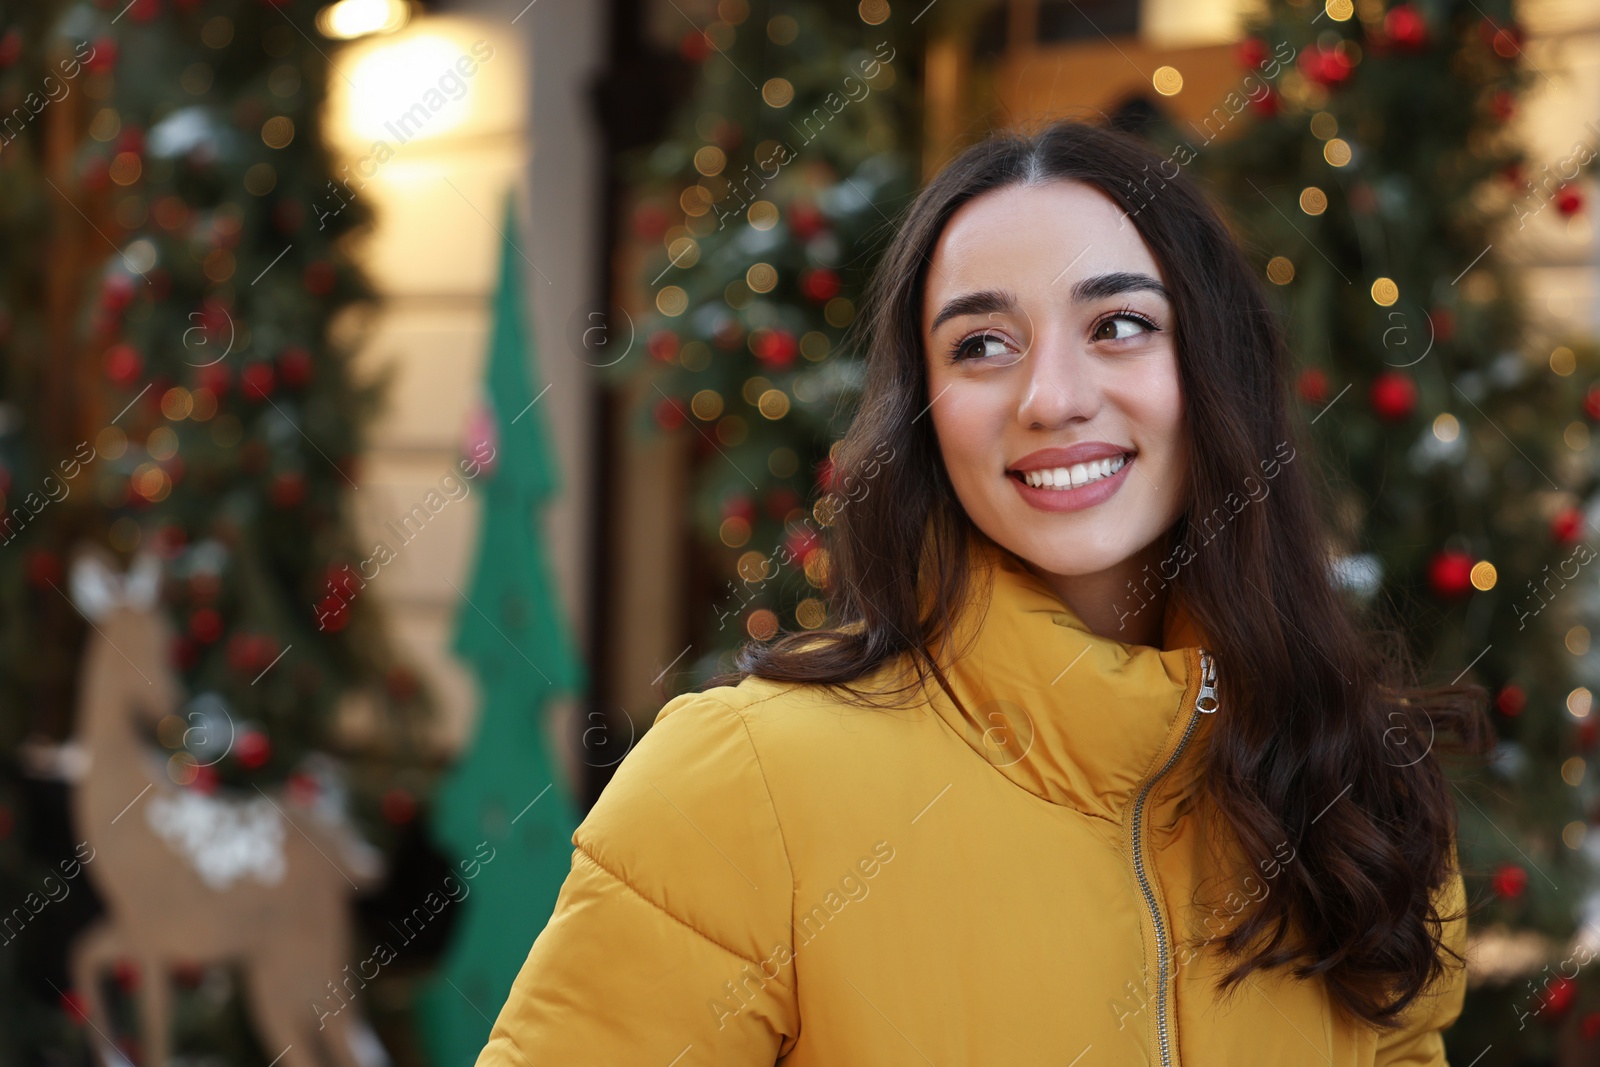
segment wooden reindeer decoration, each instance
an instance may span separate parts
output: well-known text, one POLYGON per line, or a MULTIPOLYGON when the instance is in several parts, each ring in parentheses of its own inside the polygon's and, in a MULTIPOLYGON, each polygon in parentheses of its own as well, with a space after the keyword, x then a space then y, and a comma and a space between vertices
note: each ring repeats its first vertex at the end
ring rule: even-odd
POLYGON ((108 969, 124 959, 138 966, 143 1067, 167 1067, 170 1046, 170 974, 178 963, 233 962, 241 967, 255 1029, 277 1067, 301 1067, 324 1062, 340 1067, 367 1067, 382 1051, 355 1011, 330 1011, 329 989, 344 993, 351 933, 347 898, 379 877, 382 858, 346 824, 273 792, 238 801, 177 787, 140 722, 150 725, 183 707, 183 693, 167 662, 172 635, 159 604, 160 562, 142 555, 125 576, 116 573, 106 552, 88 546, 75 554, 70 577, 72 600, 91 624, 83 661, 75 740, 88 758, 75 793, 73 816, 78 837, 93 850, 85 867, 106 905, 106 914, 73 945, 72 971, 106 1064, 126 1063, 108 1043, 111 1029, 101 984, 108 969))

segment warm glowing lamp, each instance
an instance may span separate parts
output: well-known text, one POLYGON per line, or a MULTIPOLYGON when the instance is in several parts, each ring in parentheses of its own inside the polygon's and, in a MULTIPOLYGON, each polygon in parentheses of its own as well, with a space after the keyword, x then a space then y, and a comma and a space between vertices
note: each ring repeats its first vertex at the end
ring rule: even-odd
POLYGON ((409 20, 411 12, 408 0, 340 0, 318 12, 316 24, 320 32, 328 38, 347 40, 374 34, 391 33, 403 27, 409 20))

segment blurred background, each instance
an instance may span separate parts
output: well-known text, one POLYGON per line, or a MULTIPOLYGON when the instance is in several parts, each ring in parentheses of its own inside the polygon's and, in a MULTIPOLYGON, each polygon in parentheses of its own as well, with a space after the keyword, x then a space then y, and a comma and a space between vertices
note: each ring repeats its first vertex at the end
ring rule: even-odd
POLYGON ((1586 773, 1597 739, 1596 441, 1600 385, 1593 165, 1600 143, 1600 5, 1582 0, 893 0, 439 0, 5 0, 0 18, 0 1065, 469 1065, 568 871, 571 832, 664 701, 725 667, 738 643, 827 625, 828 524, 855 488, 834 483, 829 450, 849 424, 863 368, 854 315, 876 258, 917 189, 951 156, 991 131, 1075 116, 1145 136, 1166 160, 1145 190, 1187 173, 1222 204, 1279 305, 1293 347, 1300 432, 1325 463, 1339 581, 1410 635, 1432 681, 1481 682, 1493 696, 1494 763, 1456 778, 1473 932, 1468 1009, 1448 1036, 1452 1063, 1600 1064, 1598 784, 1586 773))

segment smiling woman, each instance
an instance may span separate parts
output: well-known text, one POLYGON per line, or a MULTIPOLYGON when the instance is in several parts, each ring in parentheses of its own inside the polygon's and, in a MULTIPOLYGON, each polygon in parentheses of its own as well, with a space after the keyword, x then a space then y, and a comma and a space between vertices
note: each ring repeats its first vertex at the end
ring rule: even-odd
POLYGON ((1129 631, 1115 616, 1117 593, 1163 553, 1160 537, 1179 518, 1187 476, 1183 418, 1172 304, 1155 258, 1114 200, 1080 180, 1008 187, 969 201, 955 212, 935 248, 923 298, 924 338, 932 415, 944 467, 972 525, 1042 573, 1072 609, 1095 630, 1147 645, 1160 642, 1160 614, 1145 616, 1129 631))
POLYGON ((1182 174, 1148 199, 1136 182, 1157 157, 1132 137, 1066 121, 1032 135, 1000 134, 963 152, 921 191, 882 258, 861 318, 867 362, 864 396, 834 466, 846 478, 886 451, 895 458, 831 525, 828 589, 837 626, 743 647, 736 673, 669 701, 574 835, 573 869, 494 1026, 479 1067, 578 1062, 860 1067, 912 1063, 1198 1067, 1326 1062, 1331 1067, 1443 1067, 1442 1035, 1463 1009, 1466 905, 1444 749, 1482 754, 1488 737, 1481 686, 1421 687, 1401 641, 1342 597, 1330 573, 1311 461, 1292 457, 1287 352, 1260 283, 1220 218, 1182 174), (796 941, 806 913, 865 843, 881 842, 895 857, 860 903, 829 920, 825 936, 796 941), (1146 567, 1182 549, 1184 561, 1130 625, 1115 603, 1146 567), (1274 492, 1250 492, 1270 465, 1274 492))

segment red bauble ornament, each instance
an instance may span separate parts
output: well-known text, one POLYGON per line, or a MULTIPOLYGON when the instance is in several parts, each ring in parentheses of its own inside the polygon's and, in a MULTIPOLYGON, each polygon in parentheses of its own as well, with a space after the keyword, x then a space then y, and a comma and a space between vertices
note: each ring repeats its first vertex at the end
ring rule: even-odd
POLYGON ((686 422, 686 410, 682 401, 673 397, 665 397, 656 403, 653 412, 654 420, 661 429, 671 431, 679 428, 686 422))
POLYGON ((1569 544, 1578 540, 1583 528, 1582 514, 1577 507, 1569 507, 1560 512, 1553 520, 1551 526, 1552 537, 1559 543, 1569 544))
POLYGON ((1585 395, 1584 404, 1585 411, 1589 418, 1600 421, 1600 382, 1590 386, 1585 395))
POLYGON ((712 43, 703 31, 692 30, 685 33, 679 43, 680 54, 688 61, 695 64, 699 64, 705 61, 712 52, 712 43))
POLYGON ((189 671, 198 663, 199 655, 198 645, 188 637, 182 635, 174 637, 169 648, 169 659, 174 668, 180 671, 189 671))
POLYGON ((302 281, 303 287, 309 294, 317 296, 326 295, 332 291, 336 282, 336 273, 333 264, 325 260, 316 260, 307 265, 303 272, 302 281))
POLYGON ((766 495, 765 504, 767 514, 773 519, 781 522, 795 508, 801 506, 802 501, 798 493, 784 487, 779 487, 772 490, 766 495))
POLYGON ((309 351, 299 346, 291 346, 280 353, 277 360, 277 373, 288 388, 299 390, 309 385, 313 377, 314 369, 312 357, 309 351))
POLYGON ((1526 701, 1525 691, 1515 684, 1508 684, 1501 689, 1496 698, 1496 707, 1502 714, 1513 717, 1519 715, 1525 707, 1526 701))
POLYGON ((632 215, 632 227, 636 236, 647 241, 657 241, 664 235, 671 222, 670 217, 658 204, 652 202, 639 205, 632 215))
POLYGON ((227 657, 230 668, 240 673, 253 677, 273 662, 278 654, 277 644, 269 635, 238 633, 228 640, 227 657))
POLYGON ((240 735, 234 746, 234 755, 241 766, 252 770, 264 766, 271 758, 272 749, 270 741, 266 734, 259 730, 249 730, 240 735))
POLYGON ((93 191, 102 191, 107 188, 109 181, 109 156, 102 153, 96 153, 85 158, 79 172, 82 183, 85 187, 93 191))
POLYGON ((263 400, 271 395, 275 387, 275 374, 271 363, 259 361, 245 366, 241 372, 242 395, 251 400, 263 400))
POLYGON ((410 792, 400 787, 394 787, 385 792, 382 801, 382 809, 385 819, 393 825, 402 825, 408 822, 415 816, 417 805, 410 792))
POLYGON ((50 550, 40 549, 32 552, 28 557, 27 572, 30 583, 38 588, 48 588, 53 585, 59 586, 63 576, 63 569, 60 557, 50 550))
POLYGON ((1525 890, 1528 880, 1528 875, 1525 869, 1514 864, 1506 864, 1498 868, 1491 879, 1492 890, 1502 899, 1517 899, 1525 890))
POLYGON ((315 605, 313 613, 320 629, 330 632, 336 632, 343 629, 349 622, 349 605, 341 598, 336 595, 329 595, 315 605))
POLYGON ((1577 186, 1570 184, 1563 184, 1555 191, 1554 202, 1557 209, 1563 217, 1570 218, 1582 209, 1584 205, 1584 199, 1581 191, 1577 186))
POLYGON ((1414 411, 1417 398, 1417 387, 1410 377, 1400 372, 1391 370, 1379 374, 1371 386, 1370 401, 1375 412, 1382 418, 1389 421, 1397 421, 1409 417, 1414 411))
POLYGON ((207 795, 214 794, 220 786, 220 777, 214 766, 209 764, 196 765, 194 778, 188 783, 188 788, 207 795))
POLYGON ((354 569, 348 563, 330 564, 325 575, 326 585, 330 592, 353 599, 360 589, 354 569))
POLYGON ((1516 110, 1516 99, 1514 94, 1507 90, 1498 90, 1490 98, 1489 109, 1492 116, 1498 120, 1503 121, 1509 120, 1514 114, 1516 110))
POLYGON ((1479 24, 1480 37, 1499 57, 1510 60, 1521 53, 1522 35, 1520 29, 1512 25, 1503 25, 1486 16, 1479 24))
POLYGON ((1256 114, 1264 118, 1274 117, 1281 111, 1282 105, 1281 95, 1274 89, 1269 86, 1265 92, 1258 97, 1250 97, 1250 105, 1256 114))
POLYGON ((792 532, 786 537, 785 544, 786 549, 792 558, 802 565, 812 553, 821 547, 820 538, 816 531, 808 528, 802 528, 792 532))
POLYGON ((1434 339, 1439 342, 1447 342, 1453 338, 1455 331, 1455 317, 1449 309, 1440 307, 1429 311, 1428 316, 1434 339))
POLYGON ((1354 68, 1347 56, 1339 49, 1318 47, 1302 51, 1297 61, 1303 75, 1312 81, 1326 88, 1334 88, 1347 81, 1354 68))
POLYGON ((1443 599, 1454 599, 1467 595, 1471 590, 1471 571, 1475 562, 1470 554, 1458 550, 1446 549, 1437 553, 1430 562, 1428 573, 1429 583, 1435 595, 1443 599))
POLYGON ((304 807, 315 804, 321 791, 317 781, 312 775, 304 772, 294 772, 287 781, 287 790, 290 801, 297 806, 304 807))
POLYGON ((198 609, 191 614, 189 621, 189 633, 196 641, 206 644, 213 643, 221 637, 223 630, 223 623, 219 612, 212 608, 207 607, 198 609))
POLYGON ((145 144, 144 131, 138 126, 130 125, 124 127, 118 136, 115 143, 115 149, 117 153, 128 152, 143 156, 145 144))
POLYGON ((832 492, 834 488, 834 481, 835 469, 831 454, 822 460, 817 466, 815 479, 817 487, 821 492, 832 492))
POLYGON ((721 513, 723 519, 738 518, 748 523, 754 522, 756 515, 754 504, 748 496, 743 494, 735 494, 722 502, 721 513))
POLYGON ((1268 48, 1265 41, 1257 37, 1248 37, 1239 43, 1235 48, 1235 59, 1241 67, 1254 68, 1265 60, 1268 54, 1268 48))
POLYGON ((790 205, 788 213, 788 223, 791 231, 802 241, 808 241, 826 228, 826 218, 815 204, 807 200, 798 200, 790 205))
POLYGON ((1328 382, 1327 375, 1319 368, 1308 368, 1299 375, 1297 382, 1297 391, 1301 398, 1310 403, 1319 404, 1325 400, 1328 392, 1328 382))
POLYGON ((92 43, 90 55, 83 61, 83 66, 92 73, 101 73, 109 71, 114 67, 117 59, 118 49, 115 39, 110 37, 101 37, 92 43))
POLYGON ((0 37, 0 68, 8 67, 15 63, 22 53, 23 40, 20 33, 17 29, 13 28, 0 37))
POLYGON ((182 550, 187 541, 187 535, 183 527, 175 523, 165 523, 157 530, 152 540, 159 555, 166 559, 172 559, 182 550))
POLYGON ((104 358, 105 373, 112 383, 122 388, 128 388, 137 382, 143 371, 143 360, 139 353, 131 344, 119 343, 109 348, 104 358))
POLYGON ((818 268, 803 273, 801 277, 801 289, 806 296, 819 303, 823 303, 838 295, 842 286, 838 274, 827 268, 818 268))
POLYGON ((208 391, 219 398, 225 395, 229 390, 232 378, 231 373, 225 363, 220 362, 197 368, 195 377, 197 387, 208 391))
POLYGON ((1387 38, 1404 48, 1412 50, 1419 50, 1426 46, 1428 39, 1428 29, 1426 20, 1422 14, 1412 3, 1401 3, 1390 9, 1384 18, 1384 33, 1387 38))
POLYGON ((769 367, 780 369, 789 365, 793 360, 798 351, 798 343, 793 334, 785 330, 764 330, 759 332, 752 346, 757 357, 769 367))
POLYGON ((294 508, 303 502, 306 494, 306 485, 304 477, 296 472, 282 472, 275 476, 271 487, 270 498, 274 506, 281 509, 294 508))
POLYGON ((1546 993, 1540 1008, 1549 1013, 1550 1021, 1554 1021, 1566 1013, 1574 1003, 1577 993, 1577 987, 1574 981, 1564 976, 1559 976, 1546 987, 1546 993))
POLYGON ((87 1025, 88 1021, 86 997, 74 990, 60 992, 60 1005, 62 1010, 73 1024, 80 1027, 87 1025))
POLYGON ((647 349, 650 355, 659 362, 671 362, 677 355, 680 349, 680 342, 678 336, 671 330, 662 329, 654 332, 650 337, 647 343, 647 349))
POLYGON ((161 12, 160 0, 134 0, 128 9, 129 16, 133 21, 148 22, 154 20, 161 12))
POLYGON ((101 307, 110 314, 118 315, 125 311, 134 297, 135 286, 131 277, 121 273, 114 273, 106 279, 101 292, 101 307))

